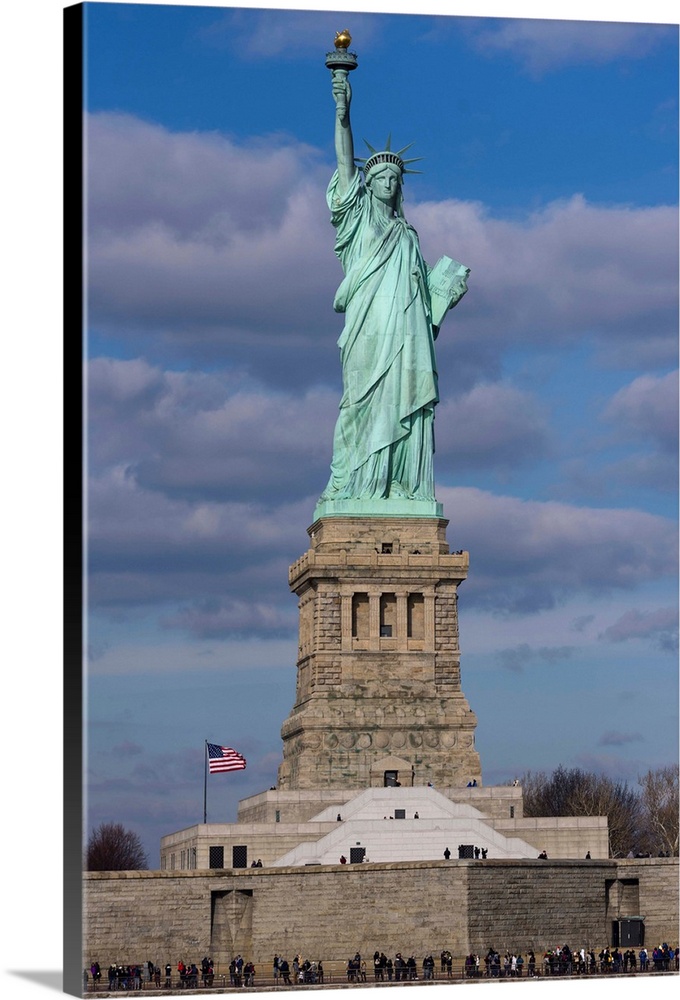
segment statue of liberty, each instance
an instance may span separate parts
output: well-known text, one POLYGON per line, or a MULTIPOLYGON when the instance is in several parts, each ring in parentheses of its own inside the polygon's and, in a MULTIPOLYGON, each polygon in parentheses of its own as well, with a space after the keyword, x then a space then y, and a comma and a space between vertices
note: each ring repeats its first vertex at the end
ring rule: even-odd
POLYGON ((401 513, 433 513, 435 506, 433 462, 434 442, 434 409, 439 399, 434 344, 444 313, 464 295, 469 269, 446 257, 431 269, 422 257, 417 232, 404 218, 402 185, 409 161, 403 158, 404 149, 392 152, 390 138, 382 152, 367 144, 371 155, 363 162, 363 172, 356 167, 350 116, 351 92, 347 70, 332 69, 332 91, 336 107, 335 138, 337 165, 326 194, 336 237, 335 250, 345 273, 332 305, 346 316, 339 342, 343 377, 343 390, 334 437, 330 479, 318 503, 316 516, 332 512, 401 513))

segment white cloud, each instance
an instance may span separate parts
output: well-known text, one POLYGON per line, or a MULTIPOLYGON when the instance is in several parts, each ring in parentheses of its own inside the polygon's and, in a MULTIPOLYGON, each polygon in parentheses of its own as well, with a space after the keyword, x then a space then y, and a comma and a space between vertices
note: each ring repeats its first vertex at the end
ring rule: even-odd
POLYGON ((436 415, 436 444, 438 460, 449 459, 456 469, 481 467, 509 470, 545 456, 549 451, 552 436, 544 406, 533 396, 509 384, 499 383, 481 383, 462 395, 448 399, 439 405, 436 415))
POLYGON ((608 405, 603 415, 605 419, 620 426, 626 436, 639 440, 651 439, 661 451, 676 456, 678 440, 678 370, 662 376, 642 375, 617 392, 608 405))
MULTIPOLYGON (((260 602, 253 594, 253 599, 232 599, 224 602, 210 601, 202 602, 197 606, 185 608, 161 621, 164 627, 182 629, 195 636, 204 638, 257 633, 274 633, 294 634, 297 626, 297 612, 291 601, 287 610, 260 602)), ((283 593, 283 580, 280 587, 283 593)))
POLYGON ((234 670, 255 670, 280 666, 290 670, 295 660, 295 642, 291 641, 259 638, 255 640, 235 639, 228 640, 212 639, 197 641, 179 641, 175 638, 165 642, 156 637, 153 642, 121 642, 89 666, 92 676, 115 675, 119 676, 176 675, 183 677, 203 671, 213 671, 227 675, 234 670))
MULTIPOLYGON (((230 12, 220 16, 207 28, 201 32, 201 38, 208 44, 221 48, 236 49, 242 58, 283 60, 300 58, 308 53, 318 54, 325 37, 328 50, 332 50, 335 33, 344 28, 343 15, 315 11, 313 18, 305 11, 268 10, 260 12, 230 12)), ((360 37, 364 50, 381 30, 379 18, 354 11, 350 18, 353 37, 360 37)))
POLYGON ((601 633, 600 638, 612 642, 624 642, 634 639, 645 639, 653 641, 658 648, 670 652, 677 652, 678 646, 678 606, 657 609, 653 611, 641 611, 637 608, 626 611, 620 618, 601 633))
MULTIPOLYGON (((123 467, 96 478, 90 493, 90 596, 94 606, 105 605, 113 612, 163 605, 167 622, 200 633, 221 632, 238 627, 240 600, 250 604, 250 613, 241 613, 241 628, 263 632, 293 624, 286 582, 287 567, 307 547, 301 527, 310 521, 314 500, 310 497, 288 504, 253 502, 199 502, 171 498, 141 486, 123 467), (168 612, 167 602, 182 602, 182 611, 168 612)), ((477 489, 443 488, 438 493, 453 524, 448 536, 452 548, 466 548, 474 553, 474 572, 465 587, 466 605, 509 612, 530 613, 554 606, 579 593, 602 593, 631 590, 645 582, 675 578, 676 526, 672 520, 634 510, 598 509, 501 497, 477 489)), ((111 652, 104 649, 100 661, 111 652)))
POLYGON ((89 597, 92 607, 104 604, 118 611, 192 598, 196 600, 257 592, 260 600, 284 600, 288 566, 305 545, 301 528, 310 519, 314 501, 310 498, 290 504, 252 499, 248 502, 196 502, 166 497, 162 493, 142 488, 125 467, 117 467, 93 479, 90 486, 88 511, 89 597))
POLYGON ((646 581, 676 577, 677 527, 673 520, 635 510, 579 507, 557 502, 526 501, 467 488, 443 488, 437 493, 453 523, 448 535, 452 548, 463 548, 474 553, 474 572, 466 584, 466 598, 493 609, 527 613, 549 608, 579 591, 597 593, 632 589, 646 581))
POLYGON ((471 36, 474 47, 481 53, 492 56, 505 51, 534 75, 557 70, 566 66, 588 64, 602 64, 618 59, 642 59, 670 38, 670 32, 662 26, 624 23, 597 23, 570 21, 513 19, 500 22, 492 22, 489 27, 482 21, 471 36))
MULTIPOLYGON (((155 329, 171 343, 173 339, 192 347, 193 357, 205 350, 225 352, 225 345, 246 347, 252 362, 258 345, 264 350, 260 360, 266 365, 266 350, 291 337, 284 349, 289 353, 301 335, 306 343, 330 309, 334 286, 342 275, 332 252, 319 253, 321 246, 330 250, 327 214, 323 207, 328 168, 319 173, 317 152, 286 137, 259 139, 237 145, 228 138, 208 133, 175 133, 132 117, 108 114, 90 116, 88 129, 89 303, 91 324, 124 338, 138 337, 140 330, 155 329)), ((329 355, 335 354, 334 336, 324 338, 329 355)))
MULTIPOLYGON (((223 135, 172 132, 127 116, 100 114, 89 119, 90 320, 94 326, 124 340, 153 330, 167 347, 190 349, 194 358, 218 355, 290 384, 316 377, 338 379, 336 341, 342 322, 329 307, 342 274, 333 253, 324 192, 330 171, 318 152, 283 136, 273 143, 258 139, 238 144, 223 135)), ((499 350, 509 344, 572 342, 585 335, 599 337, 620 364, 651 356, 658 362, 676 356, 678 209, 670 207, 595 206, 576 194, 518 220, 492 218, 482 205, 451 200, 407 205, 409 220, 417 226, 426 258, 434 260, 443 253, 454 254, 471 267, 470 291, 441 332, 439 351, 456 350, 462 368, 486 346, 499 350)))
MULTIPOLYGON (((90 363, 88 385, 90 458, 92 471, 118 465, 127 468, 141 486, 173 496, 209 501, 264 500, 275 486, 278 504, 315 488, 320 493, 328 474, 332 437, 340 394, 324 388, 311 388, 303 392, 267 390, 242 372, 221 371, 217 373, 163 371, 143 361, 96 358, 90 363)), ((204 507, 201 524, 207 524, 204 507)))
MULTIPOLYGON (((453 314, 456 351, 467 341, 482 338, 504 349, 511 337, 513 344, 543 343, 549 335, 552 344, 572 343, 586 335, 600 339, 604 357, 613 341, 619 364, 624 357, 629 364, 651 359, 674 363, 676 354, 678 247, 678 216, 676 207, 593 206, 578 194, 565 201, 554 202, 518 221, 492 218, 480 204, 451 201, 429 202, 415 206, 411 214, 426 253, 435 258, 456 248, 456 253, 471 269, 468 295, 453 314)), ((446 326, 438 343, 447 349, 446 326)))
POLYGON ((558 646, 532 647, 527 643, 523 643, 518 646, 499 650, 497 655, 502 667, 515 673, 522 673, 526 664, 538 662, 539 666, 548 664, 553 665, 569 659, 573 654, 573 646, 558 646))
POLYGON ((616 392, 601 410, 600 421, 610 429, 600 436, 590 432, 581 449, 581 455, 566 462, 563 468, 563 488, 572 498, 575 492, 590 499, 628 497, 632 491, 676 495, 678 485, 678 369, 662 374, 645 374, 636 378, 616 392), (619 457, 612 459, 608 451, 612 446, 619 457))

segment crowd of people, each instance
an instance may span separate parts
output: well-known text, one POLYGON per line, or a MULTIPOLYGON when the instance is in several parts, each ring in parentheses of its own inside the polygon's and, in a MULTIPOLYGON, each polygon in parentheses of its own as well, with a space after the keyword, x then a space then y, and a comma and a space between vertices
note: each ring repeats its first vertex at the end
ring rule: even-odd
MULTIPOLYGON (((637 950, 605 947, 598 952, 593 949, 562 947, 550 948, 538 956, 531 950, 525 953, 507 951, 503 955, 491 946, 483 957, 474 953, 466 955, 456 973, 466 978, 520 978, 524 977, 620 974, 679 971, 680 950, 665 942, 649 950, 643 946, 637 950)), ((122 965, 111 964, 108 970, 108 991, 139 991, 148 986, 165 989, 211 987, 215 984, 215 966, 212 958, 204 957, 200 964, 178 961, 175 975, 170 962, 163 967, 149 960, 146 964, 122 965)), ((369 964, 358 951, 346 961, 345 972, 347 983, 368 983, 371 970, 374 982, 401 982, 454 977, 454 961, 451 952, 445 948, 439 955, 439 976, 435 975, 437 962, 430 952, 419 962, 413 953, 406 958, 398 951, 393 958, 376 949, 369 964)), ((321 960, 313 961, 297 953, 290 963, 285 957, 275 954, 272 967, 273 985, 292 986, 324 983, 324 968, 321 960)), ((228 963, 229 984, 232 988, 255 987, 255 965, 238 954, 228 963)), ((101 988, 102 975, 99 963, 94 962, 83 974, 85 992, 101 988)))
POLYGON ((275 953, 273 961, 273 977, 275 985, 280 982, 284 985, 309 984, 324 984, 324 970, 322 961, 312 961, 308 959, 303 959, 300 954, 296 954, 292 961, 292 970, 289 961, 275 953))
POLYGON ((482 960, 478 954, 469 954, 464 961, 464 974, 466 978, 487 977, 485 978, 552 976, 558 975, 615 974, 653 971, 660 972, 678 971, 680 953, 665 942, 649 952, 643 945, 637 953, 632 947, 622 951, 617 947, 612 948, 606 947, 597 953, 592 949, 572 949, 566 944, 560 948, 548 949, 538 959, 532 949, 524 956, 519 952, 506 952, 504 956, 491 947, 482 960))
POLYGON ((251 987, 255 985, 255 967, 252 961, 246 962, 240 954, 231 960, 229 967, 229 973, 230 985, 237 988, 242 986, 251 987))
MULTIPOLYGON (((213 986, 215 976, 214 961, 206 956, 201 962, 200 968, 194 963, 186 963, 180 959, 176 967, 176 976, 173 977, 173 969, 170 963, 165 964, 164 968, 150 960, 146 963, 139 963, 131 965, 111 964, 108 969, 108 991, 120 991, 141 990, 147 985, 159 988, 171 989, 177 986, 181 988, 198 988, 200 984, 207 988, 213 986)), ((95 991, 100 988, 102 977, 101 969, 98 962, 93 962, 89 969, 84 969, 83 980, 85 993, 90 989, 95 991)))

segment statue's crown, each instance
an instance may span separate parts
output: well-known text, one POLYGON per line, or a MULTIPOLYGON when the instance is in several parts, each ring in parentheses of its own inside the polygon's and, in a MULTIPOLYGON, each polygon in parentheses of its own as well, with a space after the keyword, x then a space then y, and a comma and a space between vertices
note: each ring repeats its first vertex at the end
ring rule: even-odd
POLYGON ((391 150, 391 134, 387 139, 384 150, 380 151, 376 150, 367 140, 364 140, 371 154, 367 159, 356 157, 357 162, 362 165, 365 178, 376 167, 386 163, 396 166, 400 171, 402 175, 408 173, 418 173, 421 171, 413 170, 409 170, 405 165, 422 159, 422 157, 408 159, 404 159, 402 154, 414 144, 410 143, 396 152, 391 150))

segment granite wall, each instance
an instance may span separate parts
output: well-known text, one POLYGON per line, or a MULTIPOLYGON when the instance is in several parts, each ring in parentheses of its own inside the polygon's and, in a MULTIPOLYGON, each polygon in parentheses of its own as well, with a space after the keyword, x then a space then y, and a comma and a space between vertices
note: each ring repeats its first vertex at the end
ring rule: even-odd
POLYGON ((450 861, 212 871, 86 873, 85 878, 84 965, 96 959, 104 969, 112 962, 165 961, 199 961, 206 953, 222 965, 238 952, 268 970, 274 951, 292 958, 295 953, 341 965, 357 950, 370 957, 376 949, 422 956, 448 948, 459 960, 466 952, 510 948, 542 950, 559 945, 600 947, 611 942, 612 921, 620 917, 645 916, 646 943, 678 942, 678 858, 670 859, 575 861, 450 861))

